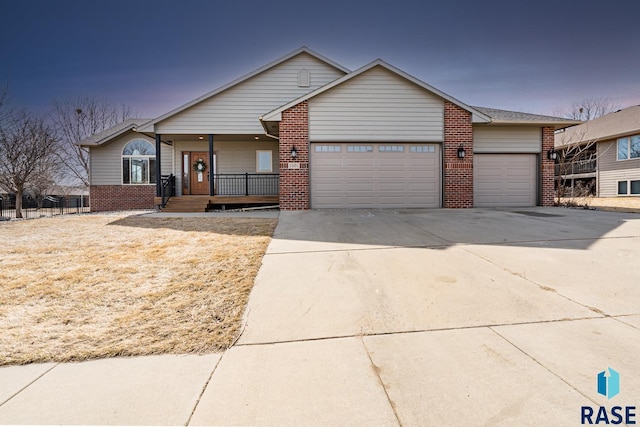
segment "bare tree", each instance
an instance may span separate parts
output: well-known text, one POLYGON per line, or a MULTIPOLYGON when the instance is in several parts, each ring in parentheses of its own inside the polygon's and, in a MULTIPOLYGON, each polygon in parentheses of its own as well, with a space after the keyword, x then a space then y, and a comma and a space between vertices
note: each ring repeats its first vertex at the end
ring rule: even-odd
POLYGON ((22 218, 22 199, 25 192, 32 188, 40 190, 46 185, 50 185, 55 173, 56 166, 55 157, 56 144, 53 132, 45 123, 42 118, 29 115, 25 112, 10 112, 5 114, 0 124, 0 187, 9 193, 16 193, 16 218, 22 218))
POLYGON ((115 106, 92 96, 82 96, 75 99, 70 99, 54 102, 52 117, 56 132, 59 148, 57 153, 61 162, 64 166, 65 175, 67 179, 89 187, 89 152, 87 148, 78 146, 78 142, 107 129, 131 117, 132 113, 131 109, 125 105, 115 106))
MULTIPOLYGON (((567 197, 567 182, 574 174, 587 173, 595 169, 595 164, 597 157, 597 148, 596 150, 597 139, 586 139, 588 128, 584 127, 578 131, 567 132, 567 131, 556 134, 556 139, 559 143, 557 152, 556 167, 557 186, 556 190, 557 204, 561 204, 561 199, 567 197)), ((573 192, 569 196, 576 196, 573 192)), ((582 196, 587 194, 578 194, 582 196)))
POLYGON ((573 179, 571 184, 572 192, 569 196, 584 196, 592 194, 595 189, 595 178, 590 180, 583 178, 578 178, 587 183, 585 188, 579 189, 577 193, 574 191, 575 175, 594 173, 598 156, 597 145, 597 139, 589 138, 589 121, 618 110, 622 108, 609 97, 590 97, 574 103, 567 109, 558 111, 554 114, 577 120, 586 121, 587 123, 556 133, 557 148, 556 175, 558 182, 556 194, 558 204, 560 199, 566 197, 567 181, 573 179))
POLYGON ((569 109, 561 110, 556 113, 557 115, 577 120, 586 121, 594 119, 615 111, 619 110, 621 107, 610 98, 606 97, 588 97, 579 102, 574 102, 569 109))

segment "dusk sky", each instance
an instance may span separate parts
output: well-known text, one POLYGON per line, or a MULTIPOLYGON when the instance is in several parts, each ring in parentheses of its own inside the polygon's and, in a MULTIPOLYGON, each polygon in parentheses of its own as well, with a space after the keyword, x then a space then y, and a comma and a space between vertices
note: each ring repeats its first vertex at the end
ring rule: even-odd
POLYGON ((237 78, 304 45, 352 70, 380 58, 467 104, 551 115, 587 97, 609 97, 621 107, 640 104, 640 4, 637 0, 437 1, 345 1, 259 1, 149 0, 71 1, 0 0, 0 86, 9 85, 13 105, 39 112, 47 110, 54 100, 93 94, 114 103, 130 105, 139 117, 155 117, 237 78))

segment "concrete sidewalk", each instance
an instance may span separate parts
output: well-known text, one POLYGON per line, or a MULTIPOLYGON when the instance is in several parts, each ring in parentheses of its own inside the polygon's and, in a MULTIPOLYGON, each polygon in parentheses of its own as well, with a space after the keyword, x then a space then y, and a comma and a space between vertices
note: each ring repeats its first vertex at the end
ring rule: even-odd
POLYGON ((74 364, 50 364, 0 368, 0 424, 301 425, 580 425, 581 406, 640 406, 640 269, 640 215, 577 210, 536 208, 515 210, 335 211, 283 212, 259 274, 246 313, 246 328, 237 345, 223 354, 110 359, 74 364), (597 393, 597 374, 610 366, 622 375, 620 394, 611 400, 597 393))

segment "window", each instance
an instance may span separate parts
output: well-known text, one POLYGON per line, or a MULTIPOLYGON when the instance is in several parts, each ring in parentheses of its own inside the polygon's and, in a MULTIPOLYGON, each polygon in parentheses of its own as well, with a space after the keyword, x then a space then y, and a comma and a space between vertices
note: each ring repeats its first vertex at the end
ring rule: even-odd
POLYGON ((154 184, 156 180, 156 150, 153 144, 145 140, 139 139, 135 139, 126 144, 122 152, 123 176, 123 184, 139 185, 144 184, 154 184))
POLYGON ((341 152, 341 146, 337 145, 315 145, 315 152, 341 152))
POLYGON ((273 168, 272 167, 272 150, 256 150, 256 172, 261 173, 259 172, 266 173, 272 172, 273 168))
POLYGON ((347 152, 373 152, 373 146, 369 145, 351 145, 347 146, 347 152))
POLYGON ((617 160, 626 160, 636 158, 640 158, 640 135, 635 135, 635 136, 620 138, 617 141, 617 160))
POLYGON ((435 146, 433 145, 420 145, 418 146, 410 146, 410 152, 433 153, 435 152, 435 146))
POLYGON ((626 195, 628 194, 627 189, 627 181, 618 181, 618 195, 626 195))
POLYGON ((640 195, 640 180, 631 180, 629 181, 618 181, 618 195, 640 195))
POLYGON ((403 152, 404 150, 404 146, 400 145, 380 145, 379 148, 379 152, 403 152))

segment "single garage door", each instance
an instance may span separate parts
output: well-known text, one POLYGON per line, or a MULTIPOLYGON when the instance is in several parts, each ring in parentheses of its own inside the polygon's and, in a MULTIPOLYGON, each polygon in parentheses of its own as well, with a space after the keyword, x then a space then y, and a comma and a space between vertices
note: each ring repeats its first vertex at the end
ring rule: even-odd
POLYGON ((474 203, 475 207, 526 206, 535 206, 537 201, 537 169, 536 164, 537 156, 533 154, 474 154, 474 203))
POLYGON ((413 207, 434 208, 440 206, 440 144, 366 144, 312 143, 310 156, 311 204, 312 208, 378 208, 413 207))

